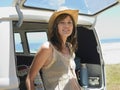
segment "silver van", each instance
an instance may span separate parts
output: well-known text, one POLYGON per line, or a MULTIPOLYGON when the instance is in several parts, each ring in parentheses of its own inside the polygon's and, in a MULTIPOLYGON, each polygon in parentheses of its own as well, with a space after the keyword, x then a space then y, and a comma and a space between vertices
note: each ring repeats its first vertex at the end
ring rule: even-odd
MULTIPOLYGON (((25 81, 26 76, 30 65, 34 57, 34 56, 41 44, 48 40, 47 35, 48 25, 48 21, 53 12, 59 8, 59 7, 63 6, 74 9, 78 9, 80 11, 79 14, 77 26, 78 38, 78 48, 76 52, 76 59, 75 57, 76 65, 76 74, 77 74, 80 85, 88 90, 106 90, 106 85, 105 68, 101 47, 101 43, 98 36, 98 33, 96 32, 95 25, 97 21, 97 16, 101 13, 109 8, 119 4, 119 1, 115 0, 69 0, 71 1, 65 0, 13 0, 13 3, 11 7, 0 7, 0 43, 1 41, 0 50, 0 90, 26 90, 25 81)), ((39 81, 37 77, 35 84, 37 86, 38 81, 39 81)), ((41 81, 43 80, 40 77, 41 81)))

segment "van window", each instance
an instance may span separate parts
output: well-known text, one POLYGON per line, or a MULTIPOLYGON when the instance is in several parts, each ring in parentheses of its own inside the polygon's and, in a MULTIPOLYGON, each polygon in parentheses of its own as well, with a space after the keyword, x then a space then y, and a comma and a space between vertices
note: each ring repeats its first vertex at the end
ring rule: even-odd
POLYGON ((28 41, 27 39, 28 43, 29 51, 31 53, 36 53, 37 51, 43 43, 47 41, 47 33, 45 32, 27 32, 26 34, 28 41))
POLYGON ((79 13, 81 14, 92 15, 96 14, 109 7, 117 3, 117 1, 115 0, 26 0, 24 4, 25 7, 30 7, 35 8, 39 9, 37 8, 43 9, 56 10, 62 6, 62 7, 64 6, 69 8, 76 9, 80 11, 79 13))
POLYGON ((14 33, 15 45, 15 50, 16 52, 20 52, 23 53, 23 48, 21 38, 19 33, 14 33))

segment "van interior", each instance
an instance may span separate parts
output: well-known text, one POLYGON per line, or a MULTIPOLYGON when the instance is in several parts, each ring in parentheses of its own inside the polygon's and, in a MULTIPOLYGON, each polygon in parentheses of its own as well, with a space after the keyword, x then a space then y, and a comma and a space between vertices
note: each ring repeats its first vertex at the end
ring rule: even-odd
MULTIPOLYGON (((100 42, 96 39, 96 35, 94 31, 95 30, 93 30, 81 25, 78 25, 77 30, 78 48, 75 53, 76 55, 76 57, 80 58, 75 61, 80 63, 76 63, 77 65, 76 73, 78 73, 78 79, 79 82, 82 87, 81 80, 81 78, 79 78, 80 76, 79 71, 80 73, 81 64, 85 64, 87 65, 88 77, 88 88, 101 88, 103 83, 102 84, 102 80, 104 80, 102 75, 103 71, 101 70, 103 70, 101 66, 101 56, 98 49, 99 45, 98 42, 100 42), (78 60, 80 61, 77 61, 78 60)), ((48 24, 47 23, 37 22, 23 22, 22 26, 19 28, 15 27, 16 21, 13 21, 13 26, 14 40, 16 40, 16 38, 15 34, 19 34, 21 41, 20 39, 20 43, 14 42, 15 44, 15 49, 17 73, 18 77, 20 80, 20 84, 19 86, 20 90, 26 90, 25 82, 26 74, 27 76, 27 71, 25 69, 30 66, 34 57, 35 53, 33 52, 31 52, 29 44, 29 38, 27 38, 27 33, 41 32, 45 32, 47 36, 47 28, 48 24), (22 48, 22 50, 18 50, 17 52, 17 44, 21 44, 22 48)), ((41 41, 45 42, 42 40, 41 40, 41 41)), ((18 49, 20 49, 19 47, 18 49)), ((41 75, 41 72, 40 73, 41 75)))

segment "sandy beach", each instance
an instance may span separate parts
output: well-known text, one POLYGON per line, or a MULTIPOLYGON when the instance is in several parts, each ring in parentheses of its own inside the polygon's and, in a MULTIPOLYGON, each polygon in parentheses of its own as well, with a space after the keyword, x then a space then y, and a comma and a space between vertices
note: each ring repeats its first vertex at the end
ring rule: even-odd
POLYGON ((101 44, 103 55, 103 59, 104 57, 105 64, 116 64, 120 63, 120 42, 115 42, 117 43, 103 43, 101 44))

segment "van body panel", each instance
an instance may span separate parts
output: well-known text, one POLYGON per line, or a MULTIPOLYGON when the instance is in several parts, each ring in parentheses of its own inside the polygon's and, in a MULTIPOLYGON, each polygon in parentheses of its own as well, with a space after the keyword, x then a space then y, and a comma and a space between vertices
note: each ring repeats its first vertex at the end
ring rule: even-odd
POLYGON ((1 36, 0 40, 1 44, 0 51, 0 59, 1 57, 0 62, 1 62, 0 65, 0 89, 9 89, 7 88, 11 89, 14 88, 18 88, 19 82, 18 84, 18 79, 16 75, 16 71, 15 58, 14 49, 13 36, 11 24, 11 21, 1 21, 0 24, 0 38, 1 36))

